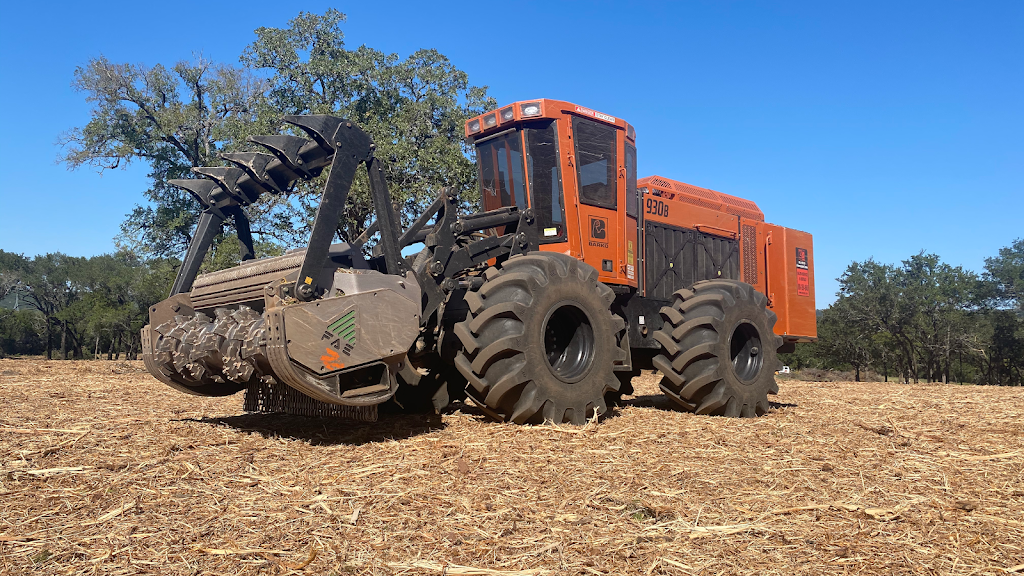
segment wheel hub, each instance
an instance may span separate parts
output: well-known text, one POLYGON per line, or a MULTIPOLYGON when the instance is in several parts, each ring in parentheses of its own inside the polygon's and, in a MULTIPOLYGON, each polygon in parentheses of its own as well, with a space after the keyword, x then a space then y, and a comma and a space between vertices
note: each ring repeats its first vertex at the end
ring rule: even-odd
POLYGON ((764 361, 761 352, 762 345, 760 335, 756 327, 750 323, 744 321, 739 324, 733 332, 730 343, 730 356, 733 369, 738 379, 744 382, 751 382, 760 374, 764 361))
POLYGON ((545 355, 552 373, 561 380, 568 383, 579 381, 587 374, 594 361, 596 344, 591 318, 581 308, 570 302, 561 302, 552 308, 544 322, 544 335, 545 355))

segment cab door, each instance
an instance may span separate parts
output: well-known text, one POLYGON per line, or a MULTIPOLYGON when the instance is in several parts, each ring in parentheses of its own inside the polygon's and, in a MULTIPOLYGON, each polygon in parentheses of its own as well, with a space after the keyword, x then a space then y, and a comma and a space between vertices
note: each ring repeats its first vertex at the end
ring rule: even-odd
POLYGON ((618 214, 619 181, 618 130, 613 126, 574 116, 572 120, 572 137, 574 144, 574 166, 579 202, 578 218, 584 261, 598 270, 602 281, 620 282, 624 275, 624 262, 620 262, 621 224, 618 214))

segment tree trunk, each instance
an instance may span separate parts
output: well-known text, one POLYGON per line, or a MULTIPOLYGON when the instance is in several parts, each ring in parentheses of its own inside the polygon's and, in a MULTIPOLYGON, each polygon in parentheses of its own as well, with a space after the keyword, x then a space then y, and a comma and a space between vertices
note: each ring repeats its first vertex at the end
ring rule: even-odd
POLYGON ((115 353, 114 360, 119 360, 120 358, 121 351, 120 347, 121 335, 119 332, 117 335, 117 345, 115 348, 115 353))
POLYGON ((67 326, 65 322, 61 322, 61 359, 68 360, 67 351, 68 353, 67 342, 67 326))
POLYGON ((855 370, 855 382, 860 382, 861 380, 860 372, 860 368, 859 364, 854 366, 855 370))
POLYGON ((110 342, 107 353, 107 359, 108 361, 113 359, 113 356, 115 344, 115 338, 113 333, 111 333, 110 338, 110 342))
POLYGON ((51 320, 48 316, 46 319, 46 356, 47 360, 52 360, 52 339, 51 320))

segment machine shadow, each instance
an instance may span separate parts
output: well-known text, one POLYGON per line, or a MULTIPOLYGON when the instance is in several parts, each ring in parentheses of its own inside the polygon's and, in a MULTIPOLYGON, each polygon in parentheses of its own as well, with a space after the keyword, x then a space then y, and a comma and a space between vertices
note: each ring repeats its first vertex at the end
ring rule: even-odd
MULTIPOLYGON (((641 395, 624 398, 617 406, 611 407, 609 411, 603 418, 604 419, 620 417, 621 409, 627 407, 650 408, 671 412, 688 413, 670 400, 665 396, 661 394, 652 394, 648 395, 641 395)), ((769 401, 769 413, 784 408, 798 407, 796 403, 781 403, 769 401)))
POLYGON ((266 438, 284 437, 298 439, 315 446, 360 445, 395 440, 402 440, 444 429, 445 425, 440 414, 407 414, 382 410, 377 422, 365 422, 335 418, 300 416, 278 413, 249 413, 240 415, 182 419, 178 421, 227 426, 243 432, 260 435, 266 438))

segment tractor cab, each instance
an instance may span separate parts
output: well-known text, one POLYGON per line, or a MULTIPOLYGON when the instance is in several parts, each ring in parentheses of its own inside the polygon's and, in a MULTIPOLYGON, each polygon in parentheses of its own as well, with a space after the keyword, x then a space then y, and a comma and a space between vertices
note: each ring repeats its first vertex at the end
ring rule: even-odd
POLYGON ((506 206, 533 207, 539 226, 542 250, 563 252, 583 260, 601 272, 601 281, 612 284, 636 284, 635 259, 637 222, 635 134, 631 126, 621 119, 563 101, 541 99, 514 103, 471 119, 465 125, 466 138, 476 146, 482 210, 486 211, 506 206))

